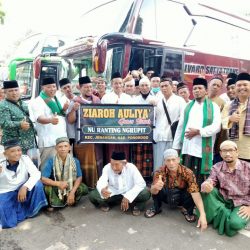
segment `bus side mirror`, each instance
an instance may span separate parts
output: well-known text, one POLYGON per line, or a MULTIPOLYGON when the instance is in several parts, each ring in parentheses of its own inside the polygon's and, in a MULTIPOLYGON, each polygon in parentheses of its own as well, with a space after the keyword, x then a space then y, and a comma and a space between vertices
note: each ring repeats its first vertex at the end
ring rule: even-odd
POLYGON ((107 46, 107 40, 101 40, 100 42, 99 40, 95 48, 93 48, 93 67, 96 73, 103 73, 105 69, 106 62, 107 46))

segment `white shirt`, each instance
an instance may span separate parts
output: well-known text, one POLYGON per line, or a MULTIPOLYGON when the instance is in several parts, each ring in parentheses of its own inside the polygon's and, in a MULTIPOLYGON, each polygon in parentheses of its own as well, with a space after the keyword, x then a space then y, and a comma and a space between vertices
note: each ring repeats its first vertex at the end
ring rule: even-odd
POLYGON ((35 128, 36 128, 37 133, 38 137, 38 144, 39 148, 56 146, 55 145, 56 143, 56 139, 60 137, 67 137, 65 117, 59 116, 58 114, 59 122, 57 125, 50 124, 52 123, 46 124, 42 124, 37 121, 37 119, 41 116, 50 117, 54 116, 51 110, 40 96, 36 97, 33 101, 29 103, 29 110, 36 124, 35 128))
POLYGON ((41 174, 40 172, 33 163, 30 158, 26 155, 22 155, 19 161, 19 165, 18 165, 16 173, 6 168, 7 162, 6 158, 0 160, 0 166, 2 167, 0 170, 0 193, 6 193, 8 192, 17 190, 19 187, 23 185, 27 187, 30 192, 35 185, 41 178, 41 174))
POLYGON ((181 114, 184 110, 186 106, 186 103, 184 99, 174 94, 173 94, 166 100, 163 96, 158 102, 158 103, 156 107, 156 120, 154 132, 154 140, 155 142, 164 141, 171 141, 173 140, 170 127, 163 105, 162 101, 163 99, 165 103, 172 123, 179 120, 181 114))
POLYGON ((155 96, 151 93, 150 92, 146 99, 143 98, 141 94, 135 97, 134 103, 137 104, 146 104, 157 103, 158 100, 156 96, 155 96))
POLYGON ((100 191, 104 188, 108 186, 109 193, 110 191, 112 196, 118 195, 122 195, 129 200, 130 204, 146 186, 146 184, 144 180, 139 171, 135 165, 131 163, 127 163, 123 168, 121 174, 115 174, 111 167, 111 166, 110 162, 109 164, 105 165, 103 169, 102 175, 98 181, 97 184, 97 189, 103 199, 103 197, 100 191))
MULTIPOLYGON (((221 127, 221 116, 219 106, 213 102, 214 115, 212 124, 202 128, 203 120, 203 108, 204 102, 200 103, 199 104, 196 100, 193 106, 190 111, 189 116, 186 127, 186 132, 189 128, 200 129, 200 135, 198 135, 189 140, 185 136, 184 139, 182 149, 182 154, 186 154, 197 157, 202 158, 202 137, 208 137, 212 136, 212 146, 214 145, 216 134, 220 131, 221 127)), ((174 139, 173 146, 174 149, 181 149, 181 137, 184 119, 184 111, 181 115, 174 139)))
POLYGON ((113 91, 109 93, 107 93, 102 97, 101 102, 103 104, 129 104, 133 103, 132 98, 132 97, 127 94, 123 93, 120 94, 120 97, 113 91))
POLYGON ((224 93, 219 96, 223 101, 224 99, 225 103, 229 103, 230 102, 230 98, 228 96, 226 92, 224 93))

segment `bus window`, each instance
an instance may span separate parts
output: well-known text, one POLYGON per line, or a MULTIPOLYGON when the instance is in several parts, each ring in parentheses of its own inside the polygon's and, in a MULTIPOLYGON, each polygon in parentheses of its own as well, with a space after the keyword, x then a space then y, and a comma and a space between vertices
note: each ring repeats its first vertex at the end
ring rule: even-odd
POLYGON ((154 68, 156 73, 160 74, 161 69, 162 57, 163 53, 163 49, 161 48, 152 48, 148 49, 148 48, 137 47, 133 47, 131 51, 130 62, 129 66, 129 70, 133 70, 137 69, 142 68, 145 70, 146 70, 146 68, 150 67, 154 68))
POLYGON ((16 66, 16 79, 18 82, 20 89, 21 94, 21 98, 29 99, 31 96, 31 85, 32 81, 33 69, 32 62, 23 62, 25 63, 21 63, 16 66))
POLYGON ((161 70, 163 75, 164 75, 171 78, 174 77, 179 81, 182 80, 183 74, 183 54, 181 53, 183 52, 166 50, 163 57, 162 70, 161 70))
POLYGON ((47 66, 42 66, 41 70, 40 81, 41 83, 43 79, 48 77, 52 77, 55 81, 57 84, 58 80, 58 68, 57 66, 45 65, 47 66))
POLYGON ((106 57, 106 64, 105 73, 104 77, 109 81, 110 80, 113 73, 116 72, 120 72, 122 75, 123 69, 123 62, 124 52, 124 48, 120 46, 116 47, 113 47, 108 49, 106 57))

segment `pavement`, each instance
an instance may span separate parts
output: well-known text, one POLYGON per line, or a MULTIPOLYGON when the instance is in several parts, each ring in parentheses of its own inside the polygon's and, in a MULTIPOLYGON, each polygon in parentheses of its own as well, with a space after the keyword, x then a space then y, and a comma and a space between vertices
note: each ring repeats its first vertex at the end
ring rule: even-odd
MULTIPOLYGON (((99 249, 106 250, 180 250, 190 249, 194 250, 198 249, 207 250, 249 250, 250 242, 250 232, 243 230, 234 237, 221 236, 210 226, 206 231, 201 233, 196 227, 196 223, 187 223, 179 210, 171 210, 164 206, 162 213, 150 219, 145 218, 142 214, 136 218, 129 212, 124 213, 120 211, 119 207, 114 207, 107 213, 95 208, 85 196, 76 207, 69 207, 52 212, 42 211, 34 218, 28 219, 21 223, 16 228, 8 229, 4 229, 0 231, 0 250, 95 250, 99 249)), ((152 200, 146 206, 150 207, 152 200)))

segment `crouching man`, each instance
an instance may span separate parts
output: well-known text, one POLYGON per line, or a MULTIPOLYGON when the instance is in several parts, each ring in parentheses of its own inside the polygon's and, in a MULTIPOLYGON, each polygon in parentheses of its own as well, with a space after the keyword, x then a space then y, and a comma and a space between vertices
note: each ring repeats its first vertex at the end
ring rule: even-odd
POLYGON ((88 194, 88 189, 86 185, 82 183, 82 173, 78 159, 71 156, 70 151, 70 143, 68 137, 61 137, 56 140, 56 156, 52 157, 46 161, 44 169, 42 171, 42 181, 45 186, 45 192, 48 199, 49 205, 48 211, 53 211, 53 208, 58 207, 58 208, 67 206, 68 205, 73 205, 81 199, 81 197, 88 194))
POLYGON ((207 228, 207 223, 202 200, 199 192, 199 188, 194 174, 191 170, 184 166, 180 164, 180 159, 176 150, 172 149, 167 149, 164 153, 164 161, 165 165, 155 172, 152 186, 151 187, 151 191, 154 202, 154 206, 150 209, 145 212, 145 217, 150 218, 161 212, 162 201, 166 203, 172 208, 181 207, 181 210, 185 218, 188 222, 195 222, 196 218, 193 212, 195 204, 200 212, 200 216, 199 218, 197 227, 201 227, 201 231, 207 228))
POLYGON ((89 198, 92 203, 97 207, 100 207, 102 211, 108 212, 111 205, 119 204, 122 211, 127 211, 130 207, 132 210, 132 214, 136 216, 140 215, 140 211, 144 210, 146 201, 150 199, 150 192, 146 189, 146 184, 140 173, 135 165, 127 162, 124 152, 113 152, 112 154, 110 163, 104 166, 102 174, 100 178, 97 183, 97 188, 90 193, 89 198))
POLYGON ((0 160, 0 228, 11 228, 17 226, 18 223, 21 222, 27 218, 35 216, 43 206, 47 206, 47 202, 42 183, 40 181, 41 174, 28 156, 22 154, 22 150, 20 146, 20 142, 14 139, 4 142, 4 154, 5 158, 0 160))
POLYGON ((220 153, 223 160, 212 167, 210 175, 206 181, 201 185, 202 197, 203 201, 208 223, 211 223, 216 230, 217 228, 219 234, 225 234, 229 236, 234 236, 238 231, 246 226, 250 218, 250 163, 238 159, 238 154, 237 143, 227 140, 220 144, 220 153))

